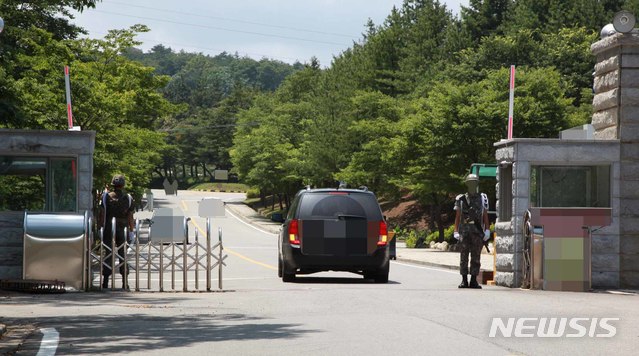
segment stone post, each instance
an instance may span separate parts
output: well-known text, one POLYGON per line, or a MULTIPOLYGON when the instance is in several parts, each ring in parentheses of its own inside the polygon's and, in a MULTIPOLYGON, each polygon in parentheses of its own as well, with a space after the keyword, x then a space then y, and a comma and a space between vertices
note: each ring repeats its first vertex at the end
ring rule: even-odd
POLYGON ((619 197, 619 240, 609 240, 609 246, 600 246, 599 248, 608 249, 611 255, 618 251, 619 260, 610 259, 609 264, 618 264, 619 272, 619 287, 624 288, 639 288, 639 33, 617 33, 592 44, 591 49, 597 60, 595 67, 593 110, 592 123, 595 129, 595 140, 611 140, 618 139, 620 143, 619 172, 619 192, 613 192, 613 200, 619 197))

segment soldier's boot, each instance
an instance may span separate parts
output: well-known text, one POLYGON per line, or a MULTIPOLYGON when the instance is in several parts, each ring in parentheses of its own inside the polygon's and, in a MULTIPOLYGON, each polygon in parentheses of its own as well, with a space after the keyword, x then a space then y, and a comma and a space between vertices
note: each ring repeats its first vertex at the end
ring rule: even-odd
POLYGON ((468 288, 469 286, 469 285, 466 274, 463 276, 462 277, 462 281, 458 287, 459 288, 468 288))
POLYGON ((471 276, 471 280, 470 283, 469 288, 479 289, 483 289, 482 288, 478 283, 476 277, 477 276, 471 276))

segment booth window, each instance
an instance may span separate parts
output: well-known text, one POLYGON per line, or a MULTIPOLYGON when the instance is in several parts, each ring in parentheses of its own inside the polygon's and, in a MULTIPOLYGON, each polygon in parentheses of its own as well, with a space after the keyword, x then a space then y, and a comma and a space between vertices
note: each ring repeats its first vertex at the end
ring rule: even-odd
POLYGON ((599 166, 533 166, 531 172, 530 202, 532 207, 610 207, 611 202, 610 193, 611 178, 610 177, 610 165, 603 165, 599 166))
POLYGON ((506 165, 499 168, 499 202, 498 219, 501 221, 510 221, 512 217, 512 165, 506 165))
POLYGON ((61 212, 77 211, 77 175, 75 158, 20 157, 14 156, 0 156, 0 211, 38 211, 61 212))

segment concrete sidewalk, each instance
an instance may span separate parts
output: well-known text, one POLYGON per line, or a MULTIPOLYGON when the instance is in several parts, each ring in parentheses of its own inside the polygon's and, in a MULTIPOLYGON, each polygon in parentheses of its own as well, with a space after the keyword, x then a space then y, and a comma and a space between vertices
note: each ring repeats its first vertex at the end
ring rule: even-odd
MULTIPOLYGON (((460 262, 460 253, 427 248, 406 248, 404 243, 397 241, 397 261, 419 264, 450 269, 455 270, 459 270, 460 262)), ((493 271, 494 259, 493 253, 489 254, 484 251, 481 255, 481 271, 493 271)))
MULTIPOLYGON (((459 252, 450 252, 427 248, 406 248, 404 242, 397 242, 397 261, 455 270, 459 270, 460 257, 459 252)), ((273 222, 259 214, 248 206, 242 203, 225 204, 232 213, 247 222, 263 230, 271 233, 278 234, 280 229, 280 224, 273 222)), ((481 270, 488 271, 492 271, 494 264, 494 258, 493 254, 487 254, 484 248, 481 258, 481 270)))

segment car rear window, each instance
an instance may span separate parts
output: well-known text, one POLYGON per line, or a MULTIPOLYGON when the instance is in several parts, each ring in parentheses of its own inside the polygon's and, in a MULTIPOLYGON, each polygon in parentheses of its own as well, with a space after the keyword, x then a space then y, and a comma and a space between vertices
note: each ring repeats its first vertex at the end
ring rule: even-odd
POLYGON ((305 219, 310 220, 315 219, 340 218, 338 217, 365 218, 368 220, 382 220, 382 214, 377 201, 374 195, 370 194, 350 192, 323 192, 321 193, 311 193, 305 194, 301 197, 300 204, 299 219, 305 219))

